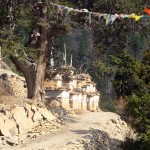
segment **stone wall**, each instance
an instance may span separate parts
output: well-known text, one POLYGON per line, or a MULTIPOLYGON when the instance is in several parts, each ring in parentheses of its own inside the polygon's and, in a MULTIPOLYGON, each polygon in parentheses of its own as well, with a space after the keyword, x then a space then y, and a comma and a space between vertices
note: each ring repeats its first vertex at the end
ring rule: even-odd
POLYGON ((60 126, 58 122, 59 122, 57 118, 49 111, 46 109, 42 107, 38 107, 33 105, 26 104, 23 106, 16 106, 11 108, 2 104, 0 106, 0 149, 1 147, 1 146, 7 143, 10 144, 17 144, 22 143, 26 140, 51 131, 54 129, 59 127, 60 126))

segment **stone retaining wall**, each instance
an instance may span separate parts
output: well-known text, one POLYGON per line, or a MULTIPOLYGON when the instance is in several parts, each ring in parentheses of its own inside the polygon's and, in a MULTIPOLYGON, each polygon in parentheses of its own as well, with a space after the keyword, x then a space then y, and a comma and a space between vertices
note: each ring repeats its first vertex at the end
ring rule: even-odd
POLYGON ((9 108, 2 105, 0 105, 0 149, 1 147, 1 146, 7 143, 10 144, 17 144, 22 143, 26 140, 37 136, 41 134, 44 134, 60 127, 60 124, 58 119, 49 111, 45 108, 39 107, 32 105, 26 104, 23 106, 16 106, 12 108, 9 108))

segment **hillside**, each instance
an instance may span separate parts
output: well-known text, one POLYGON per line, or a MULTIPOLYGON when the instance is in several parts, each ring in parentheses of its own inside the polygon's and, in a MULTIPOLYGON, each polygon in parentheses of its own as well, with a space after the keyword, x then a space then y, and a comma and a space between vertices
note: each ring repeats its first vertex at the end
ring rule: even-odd
POLYGON ((55 133, 51 133, 49 134, 43 135, 34 140, 29 141, 23 145, 20 145, 16 147, 8 147, 3 150, 17 150, 15 149, 24 150, 42 150, 40 149, 47 150, 107 150, 109 149, 114 150, 118 150, 122 148, 120 148, 120 144, 123 140, 124 142, 125 137, 131 135, 129 136, 133 137, 133 131, 129 128, 125 122, 121 120, 119 116, 117 114, 109 112, 105 112, 99 111, 101 112, 96 112, 94 113, 92 112, 79 115, 76 115, 68 117, 64 120, 65 126, 59 131, 55 133))
MULTIPOLYGON (((89 137, 79 137, 79 147, 74 147, 74 149, 79 149, 83 146, 85 150, 100 149, 119 149, 113 141, 106 135, 99 132, 99 130, 105 131, 107 125, 112 128, 116 132, 120 132, 121 136, 124 134, 117 130, 121 127, 116 125, 117 129, 106 121, 104 124, 105 128, 96 130, 91 123, 96 120, 101 116, 100 124, 96 122, 99 128, 104 119, 110 115, 109 113, 99 112, 97 116, 95 112, 101 107, 104 110, 118 113, 123 118, 125 118, 138 134, 139 139, 133 140, 130 139, 126 141, 124 149, 150 150, 150 43, 150 25, 150 1, 140 0, 136 1, 128 0, 122 0, 118 1, 112 0, 107 1, 99 0, 36 0, 32 1, 26 0, 21 1, 19 0, 0 0, 0 69, 0 99, 0 148, 9 145, 21 145, 31 139, 31 148, 39 149, 38 145, 39 141, 34 143, 32 139, 43 134, 50 134, 51 128, 63 128, 62 124, 68 127, 68 131, 63 129, 62 131, 67 131, 63 135, 70 144, 62 143, 58 141, 58 148, 56 144, 56 149, 66 149, 73 145, 69 141, 68 134, 72 140, 72 134, 76 137, 76 133, 72 133, 72 129, 84 136, 89 133, 89 137), (76 67, 75 75, 80 74, 88 74, 92 77, 92 81, 80 82, 85 79, 75 77, 71 78, 67 75, 58 76, 61 71, 61 66, 67 66, 67 65, 76 67), (75 122, 78 127, 74 129, 75 126, 63 120, 63 113, 73 118, 73 122, 75 122), (56 79, 54 86, 43 88, 44 81, 52 80, 56 79), (87 128, 83 118, 90 117, 91 113, 94 120, 89 121, 87 128), (79 116, 71 115, 75 113, 79 113, 78 108, 89 113, 79 116), (103 135, 106 137, 108 142, 102 141, 103 135), (81 132, 82 129, 88 130, 88 132, 81 132), (9 69, 15 70, 15 74, 9 69), (97 137, 98 133, 102 136, 97 137), (90 139, 88 142, 84 139, 90 139), (94 129, 91 131, 90 126, 94 129), (56 72, 56 67, 59 72, 56 72), (48 78, 48 71, 50 75, 48 78)), ((44 144, 41 139, 41 148, 52 149, 49 144, 55 136, 47 137, 48 142, 44 144)), ((116 121, 110 119, 112 123, 123 125, 120 119, 116 121)), ((106 133, 112 135, 109 129, 106 133)), ((19 146, 13 149, 22 149, 19 146)), ((116 140, 120 140, 119 136, 116 140)))
POLYGON ((36 106, 31 100, 24 98, 24 88, 23 84, 25 79, 16 74, 9 70, 0 69, 1 74, 7 74, 7 79, 1 78, 1 82, 0 109, 0 120, 1 118, 0 129, 1 132, 0 137, 0 148, 8 150, 17 150, 37 150, 41 149, 56 150, 56 149, 67 150, 73 149, 78 150, 78 149, 85 150, 90 149, 88 150, 111 149, 118 150, 121 143, 125 138, 127 136, 134 136, 133 132, 128 125, 124 121, 120 119, 120 116, 114 113, 101 111, 97 112, 88 112, 84 113, 80 112, 77 116, 74 112, 64 110, 60 108, 56 111, 51 113, 52 110, 48 110, 40 106, 36 106), (12 90, 13 94, 8 91, 8 87, 12 90), (5 88, 2 83, 6 83, 7 80, 7 85, 5 88))

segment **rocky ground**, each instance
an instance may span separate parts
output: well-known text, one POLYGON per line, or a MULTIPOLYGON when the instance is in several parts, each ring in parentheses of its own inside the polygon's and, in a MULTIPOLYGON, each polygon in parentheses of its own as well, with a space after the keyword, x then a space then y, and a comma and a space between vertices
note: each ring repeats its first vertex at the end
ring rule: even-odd
POLYGON ((0 149, 7 150, 119 150, 121 142, 128 136, 135 137, 135 135, 132 130, 117 114, 110 112, 88 112, 84 113, 71 111, 67 111, 64 109, 58 108, 54 108, 48 111, 47 109, 40 106, 34 105, 30 100, 25 98, 26 96, 26 89, 24 85, 24 79, 6 68, 0 69, 0 149))
POLYGON ((11 107, 10 107, 7 105, 0 104, 0 148, 8 147, 6 146, 8 145, 13 146, 20 145, 26 142, 27 140, 36 138, 38 136, 54 131, 58 128, 60 128, 60 121, 49 111, 45 108, 44 107, 40 107, 26 103, 27 104, 21 105, 19 107, 19 105, 11 107))
POLYGON ((63 118, 64 125, 61 127, 64 127, 56 132, 50 133, 49 133, 39 136, 35 139, 30 140, 23 144, 18 145, 13 147, 6 147, 2 149, 6 150, 117 150, 121 149, 120 146, 121 142, 124 141, 125 137, 128 136, 133 137, 134 135, 133 131, 130 128, 124 121, 122 121, 118 115, 114 113, 109 112, 105 112, 99 111, 101 112, 90 112, 79 115, 75 115, 67 116, 63 118))

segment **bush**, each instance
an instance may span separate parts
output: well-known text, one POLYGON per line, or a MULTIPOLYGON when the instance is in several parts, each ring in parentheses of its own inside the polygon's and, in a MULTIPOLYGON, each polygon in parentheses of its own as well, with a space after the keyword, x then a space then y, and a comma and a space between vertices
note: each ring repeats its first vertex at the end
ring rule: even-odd
POLYGON ((109 99, 100 101, 99 105, 100 107, 103 111, 107 111, 116 112, 116 110, 115 105, 113 100, 107 100, 109 99))
POLYGON ((126 140, 121 144, 121 148, 124 150, 141 150, 141 141, 128 138, 126 138, 126 140))
POLYGON ((141 97, 134 94, 130 97, 128 99, 127 104, 126 106, 129 113, 132 118, 132 122, 131 124, 139 134, 140 136, 140 143, 141 141, 140 149, 143 150, 149 150, 150 148, 150 94, 148 93, 143 93, 143 95, 141 97))

